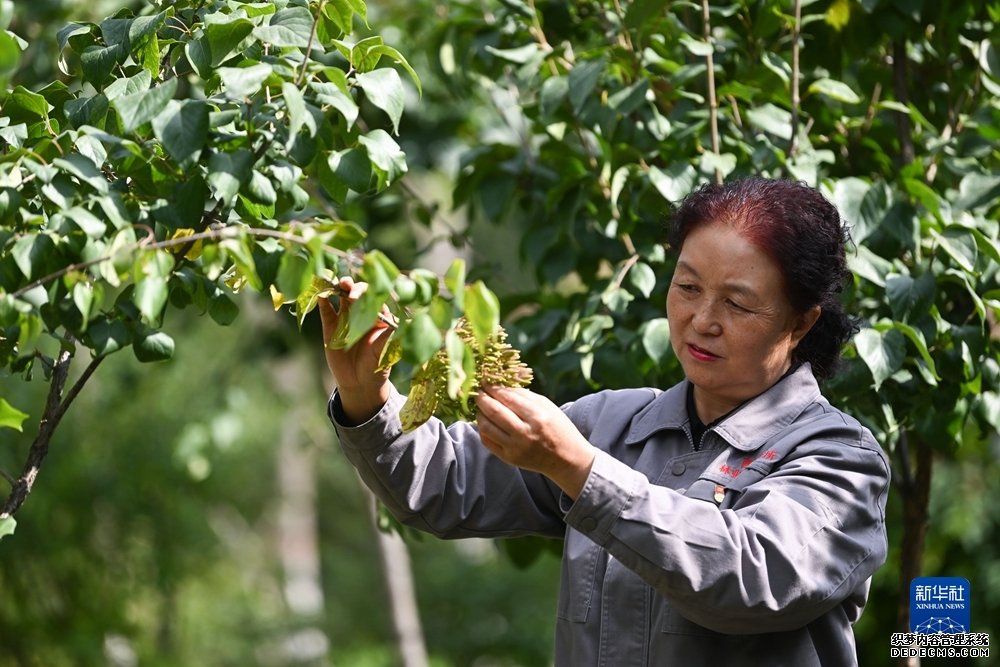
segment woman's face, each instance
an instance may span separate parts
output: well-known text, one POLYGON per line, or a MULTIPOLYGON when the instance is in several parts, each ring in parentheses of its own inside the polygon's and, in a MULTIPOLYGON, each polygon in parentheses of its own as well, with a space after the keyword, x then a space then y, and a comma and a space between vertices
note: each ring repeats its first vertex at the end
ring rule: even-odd
POLYGON ((762 392, 779 379, 790 368, 792 351, 819 316, 819 306, 804 315, 796 314, 785 294, 782 275, 775 261, 728 224, 714 222, 695 227, 684 241, 668 293, 667 309, 672 347, 694 389, 696 409, 703 422, 708 423, 762 392))

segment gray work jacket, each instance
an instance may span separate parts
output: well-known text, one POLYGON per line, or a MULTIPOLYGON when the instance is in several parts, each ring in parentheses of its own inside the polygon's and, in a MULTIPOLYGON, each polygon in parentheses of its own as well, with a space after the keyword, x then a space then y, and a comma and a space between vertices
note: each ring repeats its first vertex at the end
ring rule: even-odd
POLYGON ((887 459, 869 431, 826 401, 806 364, 708 429, 698 449, 692 441, 686 408, 687 380, 668 390, 639 389, 598 392, 563 407, 586 438, 600 450, 580 496, 573 502, 545 477, 504 464, 482 447, 473 424, 460 423, 447 427, 436 418, 411 433, 402 433, 398 412, 405 398, 395 392, 381 412, 361 426, 343 427, 336 393, 329 407, 344 452, 388 509, 403 523, 445 538, 537 535, 564 537, 555 654, 557 667, 736 666, 842 666, 858 664, 852 628, 866 602, 871 575, 886 560, 887 544, 884 515, 889 479, 887 459))

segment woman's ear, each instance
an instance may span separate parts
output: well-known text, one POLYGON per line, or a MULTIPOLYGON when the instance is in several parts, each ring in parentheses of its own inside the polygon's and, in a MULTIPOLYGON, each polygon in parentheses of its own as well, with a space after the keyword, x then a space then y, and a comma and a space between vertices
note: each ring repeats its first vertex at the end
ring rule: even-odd
POLYGON ((822 309, 818 304, 799 316, 796 325, 791 334, 792 344, 797 345, 813 327, 821 315, 822 309))

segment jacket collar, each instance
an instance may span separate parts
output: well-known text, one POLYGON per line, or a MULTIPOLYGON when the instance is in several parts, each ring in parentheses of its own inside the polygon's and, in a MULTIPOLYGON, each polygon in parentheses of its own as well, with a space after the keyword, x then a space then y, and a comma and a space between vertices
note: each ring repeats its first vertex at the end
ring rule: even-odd
MULTIPOLYGON (((708 430, 716 432, 730 445, 742 451, 753 451, 797 418, 807 406, 820 397, 819 388, 808 363, 804 363, 756 397, 748 401, 728 415, 720 422, 710 426, 708 430)), ((683 430, 688 421, 685 400, 689 381, 685 379, 660 395, 634 417, 624 443, 633 444, 644 441, 660 430, 675 429, 683 430)))

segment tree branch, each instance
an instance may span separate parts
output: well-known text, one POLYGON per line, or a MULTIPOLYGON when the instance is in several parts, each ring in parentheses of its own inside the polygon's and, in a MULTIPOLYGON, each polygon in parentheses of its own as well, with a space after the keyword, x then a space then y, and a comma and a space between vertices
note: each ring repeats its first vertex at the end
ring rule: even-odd
POLYGON ((42 463, 48 452, 49 444, 53 433, 68 406, 62 399, 62 392, 67 380, 72 354, 69 349, 61 349, 53 368, 48 395, 44 411, 39 423, 38 433, 30 449, 21 476, 16 480, 0 511, 0 520, 14 515, 22 505, 30 493, 42 463))
MULTIPOLYGON (((255 228, 242 228, 231 226, 225 226, 181 237, 150 242, 151 235, 136 243, 121 249, 117 252, 136 250, 140 248, 153 249, 163 249, 179 246, 192 246, 198 240, 221 240, 227 238, 235 238, 244 233, 250 236, 274 238, 303 246, 308 245, 308 239, 278 230, 255 228)), ((78 271, 103 262, 112 260, 116 253, 86 261, 74 263, 34 281, 11 293, 14 298, 19 298, 32 289, 50 282, 74 271, 78 271)), ((347 252, 328 246, 322 246, 325 252, 346 257, 351 256, 347 252)))
MULTIPOLYGON (((893 91, 897 102, 904 105, 909 105, 908 88, 909 83, 908 72, 908 61, 905 38, 893 42, 892 70, 893 78, 893 91)), ((900 144, 900 166, 904 166, 913 162, 915 158, 915 152, 912 135, 912 126, 909 115, 896 111, 896 122, 897 132, 900 144)))
MULTIPOLYGON (((718 125, 718 104, 716 93, 714 70, 714 48, 712 40, 709 5, 708 0, 702 0, 702 7, 703 29, 704 38, 711 48, 706 56, 711 136, 712 150, 716 155, 720 155, 720 143, 718 125)), ((721 184, 723 180, 721 171, 716 167, 715 172, 716 183, 721 184)))
POLYGON ((801 25, 801 0, 795 0, 794 7, 794 19, 792 49, 791 109, 791 134, 788 152, 789 160, 795 153, 799 122, 800 90, 800 64, 799 60, 801 25))

